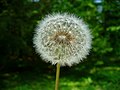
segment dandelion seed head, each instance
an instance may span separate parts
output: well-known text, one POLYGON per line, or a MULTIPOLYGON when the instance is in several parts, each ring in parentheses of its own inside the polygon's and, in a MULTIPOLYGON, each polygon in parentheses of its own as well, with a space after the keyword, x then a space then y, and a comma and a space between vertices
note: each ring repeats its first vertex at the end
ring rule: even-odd
POLYGON ((58 63, 62 65, 60 66, 64 66, 66 65, 70 66, 74 64, 76 64, 83 60, 88 55, 91 48, 91 35, 90 30, 89 30, 87 25, 83 22, 83 20, 73 15, 70 15, 66 13, 62 14, 58 13, 59 14, 54 14, 46 16, 38 25, 38 26, 36 29, 33 41, 36 51, 46 62, 52 62, 50 63, 54 64, 58 63))

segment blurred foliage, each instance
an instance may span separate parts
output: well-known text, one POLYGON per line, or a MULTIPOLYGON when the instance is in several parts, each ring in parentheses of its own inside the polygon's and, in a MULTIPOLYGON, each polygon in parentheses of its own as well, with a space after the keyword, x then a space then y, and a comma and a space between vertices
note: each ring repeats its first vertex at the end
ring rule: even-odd
POLYGON ((120 32, 119 34, 120 28, 120 24, 119 26, 120 20, 119 15, 120 17, 120 11, 119 13, 120 9, 120 0, 111 1, 109 0, 105 0, 104 7, 105 8, 104 11, 104 29, 108 32, 107 35, 108 33, 109 42, 112 48, 112 53, 111 54, 116 56, 120 56, 120 43, 119 45, 120 39, 119 40, 120 37, 120 32))
MULTIPOLYGON (((101 2, 95 2, 100 0, 0 0, 0 52, 0 71, 7 72, 5 71, 16 72, 23 72, 35 68, 38 70, 42 70, 48 72, 54 71, 54 70, 53 66, 42 61, 40 57, 36 54, 34 50, 32 41, 35 27, 40 20, 46 16, 44 15, 50 14, 56 12, 66 12, 75 14, 75 15, 80 17, 88 24, 90 29, 93 36, 93 40, 92 47, 93 47, 89 56, 88 57, 88 61, 77 66, 85 69, 85 64, 90 70, 94 65, 99 66, 104 64, 106 65, 110 65, 110 63, 114 65, 118 64, 120 57, 120 32, 119 34, 120 28, 120 18, 119 20, 120 12, 120 0, 101 0, 101 2), (98 63, 97 59, 101 60, 98 63)), ((88 81, 90 83, 87 83, 89 89, 83 89, 86 90, 98 90, 96 89, 92 89, 94 85, 92 86, 89 84, 92 83, 92 79, 88 77, 87 79, 83 79, 82 82, 86 82, 88 81)), ((112 78, 114 77, 112 76, 107 76, 106 72, 104 76, 112 78)), ((74 83, 71 82, 69 86, 73 85, 74 88, 74 83)), ((96 83, 96 88, 99 88, 99 85, 98 87, 96 83)), ((101 84, 106 84, 106 81, 101 84)), ((112 87, 109 83, 107 87, 111 86, 112 87)), ((8 89, 11 90, 18 90, 16 89, 8 89)), ((72 68, 76 70, 77 67, 72 68)), ((99 77, 100 78, 103 76, 99 77)), ((27 87, 26 85, 25 88, 27 87)), ((104 88, 107 86, 103 87, 104 88)), ((79 89, 74 89, 77 90, 79 89)))
MULTIPOLYGON (((77 68, 72 71, 70 71, 70 68, 66 70, 67 74, 65 72, 61 72, 60 80, 60 84, 59 89, 62 90, 120 90, 120 86, 119 88, 120 82, 120 76, 119 78, 120 72, 120 68, 116 66, 117 67, 108 67, 94 68, 90 70, 87 69, 79 70, 77 68), (69 71, 71 72, 68 72, 69 71)), ((0 84, 1 85, 2 85, 1 90, 54 90, 55 80, 55 74, 47 72, 48 73, 39 72, 34 70, 34 71, 19 72, 11 73, 5 73, 1 75, 0 76, 2 78, 0 84), (2 81, 2 84, 1 83, 2 81)), ((61 68, 64 69, 66 68, 61 68)))

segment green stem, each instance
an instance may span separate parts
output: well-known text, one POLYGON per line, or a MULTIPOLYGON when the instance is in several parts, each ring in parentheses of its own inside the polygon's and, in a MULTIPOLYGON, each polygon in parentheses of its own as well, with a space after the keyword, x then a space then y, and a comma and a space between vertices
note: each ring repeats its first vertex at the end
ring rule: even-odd
POLYGON ((60 65, 61 64, 57 63, 56 75, 56 79, 55 90, 58 90, 59 82, 60 69, 60 65))

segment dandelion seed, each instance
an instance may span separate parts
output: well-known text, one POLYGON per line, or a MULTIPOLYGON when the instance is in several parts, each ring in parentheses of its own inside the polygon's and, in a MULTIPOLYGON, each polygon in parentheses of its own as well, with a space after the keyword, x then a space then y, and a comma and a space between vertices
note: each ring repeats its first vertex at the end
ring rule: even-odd
POLYGON ((33 42, 36 49, 36 52, 47 62, 52 62, 50 63, 55 64, 59 63, 62 66, 68 65, 69 66, 79 63, 82 60, 88 55, 91 48, 91 35, 90 31, 85 23, 80 18, 73 16, 75 15, 70 15, 66 13, 62 14, 58 13, 58 14, 49 15, 47 16, 41 21, 36 29, 33 42))

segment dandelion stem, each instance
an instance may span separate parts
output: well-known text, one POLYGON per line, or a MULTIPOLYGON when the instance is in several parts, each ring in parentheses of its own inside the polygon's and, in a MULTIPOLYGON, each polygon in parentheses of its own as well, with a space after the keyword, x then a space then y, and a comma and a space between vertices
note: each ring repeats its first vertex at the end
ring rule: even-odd
POLYGON ((60 65, 61 64, 57 63, 56 75, 56 79, 55 90, 58 90, 59 82, 60 69, 60 65))

